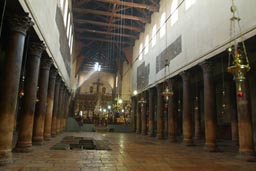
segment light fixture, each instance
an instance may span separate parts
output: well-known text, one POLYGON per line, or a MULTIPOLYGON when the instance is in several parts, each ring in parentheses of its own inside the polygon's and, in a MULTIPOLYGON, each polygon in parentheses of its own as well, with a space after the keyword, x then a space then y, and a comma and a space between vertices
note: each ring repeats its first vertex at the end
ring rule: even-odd
POLYGON ((99 62, 96 62, 94 65, 94 70, 97 71, 101 71, 101 65, 99 65, 99 62))
MULTIPOLYGON (((242 85, 240 84, 245 81, 246 77, 246 73, 250 70, 250 67, 246 49, 245 44, 243 40, 241 40, 240 44, 236 38, 233 42, 231 47, 229 48, 228 49, 229 58, 227 70, 229 73, 233 74, 234 79, 237 85, 237 95, 238 97, 242 97, 243 95, 242 85)), ((232 0, 232 2, 231 11, 233 15, 231 19, 230 18, 231 24, 230 32, 231 38, 235 35, 235 31, 236 25, 238 25, 240 33, 238 34, 241 34, 240 20, 241 20, 237 13, 237 8, 234 4, 234 1, 232 0)), ((242 39, 242 36, 239 37, 242 39)))
MULTIPOLYGON (((167 108, 168 104, 169 97, 173 95, 173 91, 171 90, 170 89, 167 82, 165 82, 164 84, 165 88, 164 86, 164 92, 163 90, 162 94, 164 97, 165 103, 167 108)), ((169 65, 169 62, 167 58, 165 61, 165 80, 166 78, 166 69, 169 65)))
POLYGON ((145 106, 143 105, 146 104, 146 101, 142 95, 141 98, 138 102, 141 106, 141 107, 145 106))
POLYGON ((111 110, 111 105, 108 105, 108 109, 111 110))
POLYGON ((134 90, 133 92, 133 96, 134 94, 135 96, 138 94, 137 90, 134 90))

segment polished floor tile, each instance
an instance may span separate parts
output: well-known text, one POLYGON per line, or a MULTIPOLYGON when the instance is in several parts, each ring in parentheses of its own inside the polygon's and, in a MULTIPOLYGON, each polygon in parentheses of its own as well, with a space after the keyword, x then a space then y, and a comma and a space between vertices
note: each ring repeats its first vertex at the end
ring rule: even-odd
POLYGON ((233 147, 223 146, 221 153, 210 153, 203 150, 203 144, 199 142, 198 145, 192 147, 188 147, 181 143, 171 143, 166 140, 159 140, 145 136, 131 133, 84 133, 86 132, 74 133, 68 132, 61 134, 49 141, 45 141, 43 146, 33 146, 33 152, 29 153, 13 153, 14 163, 4 167, 0 167, 0 171, 217 171, 256 171, 256 163, 244 161, 236 157, 236 152, 233 147), (65 136, 75 136, 93 138, 99 140, 108 140, 112 150, 108 151, 98 150, 51 150, 50 148, 61 141, 65 136))

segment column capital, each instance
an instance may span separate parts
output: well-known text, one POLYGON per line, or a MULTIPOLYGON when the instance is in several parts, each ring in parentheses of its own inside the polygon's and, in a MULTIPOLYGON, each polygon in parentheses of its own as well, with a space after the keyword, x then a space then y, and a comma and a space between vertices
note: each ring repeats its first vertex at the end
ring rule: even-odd
POLYGON ((38 57, 41 58, 41 55, 43 51, 44 51, 46 47, 44 43, 42 42, 44 41, 35 41, 30 44, 29 52, 30 54, 38 57))
POLYGON ((57 75, 58 75, 58 71, 56 67, 55 69, 55 66, 51 66, 50 71, 50 78, 56 79, 57 75))
POLYGON ((41 60, 40 70, 41 69, 50 70, 51 66, 53 62, 53 60, 51 58, 47 57, 43 57, 41 60))
POLYGON ((181 76, 183 81, 188 81, 190 78, 190 73, 186 71, 184 71, 179 74, 181 76))
POLYGON ((199 64, 203 71, 203 73, 208 73, 212 71, 212 66, 211 62, 205 61, 199 64))
POLYGON ((28 13, 24 16, 18 15, 10 16, 8 20, 8 23, 11 31, 19 32, 20 33, 24 35, 26 35, 27 30, 32 26, 33 26, 33 23, 31 19, 28 15, 28 13))

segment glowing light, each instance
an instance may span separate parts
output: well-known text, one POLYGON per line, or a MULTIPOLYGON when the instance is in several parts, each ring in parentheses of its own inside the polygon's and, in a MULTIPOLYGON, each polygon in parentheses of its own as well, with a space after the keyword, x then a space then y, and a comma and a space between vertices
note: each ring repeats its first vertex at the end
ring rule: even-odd
POLYGON ((137 95, 138 94, 137 90, 134 90, 133 93, 133 95, 137 95))

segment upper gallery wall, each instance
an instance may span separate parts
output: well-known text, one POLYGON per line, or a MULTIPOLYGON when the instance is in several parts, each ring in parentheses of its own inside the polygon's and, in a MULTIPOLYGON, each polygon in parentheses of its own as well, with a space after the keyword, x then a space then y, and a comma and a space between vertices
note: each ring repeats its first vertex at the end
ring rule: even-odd
MULTIPOLYGON (((132 89, 141 91, 156 84, 157 83, 163 81, 165 76, 172 77, 223 51, 230 45, 230 19, 232 15, 230 8, 232 4, 232 0, 162 0, 160 3, 160 10, 152 15, 151 23, 146 25, 145 32, 140 34, 140 38, 135 43, 133 51, 132 84, 132 89), (165 67, 165 59, 168 59, 169 67, 165 67)), ((241 20, 241 29, 244 38, 248 38, 256 34, 256 9, 255 11, 256 1, 252 0, 234 0, 239 12, 241 20)), ((240 32, 236 32, 238 36, 240 32)))
POLYGON ((46 50, 49 56, 53 58, 55 64, 59 70, 60 74, 64 80, 66 84, 70 87, 70 82, 72 59, 73 35, 72 17, 71 8, 71 3, 67 0, 19 0, 20 3, 25 11, 28 12, 34 23, 34 28, 37 34, 42 41, 46 44, 47 48, 46 50))

